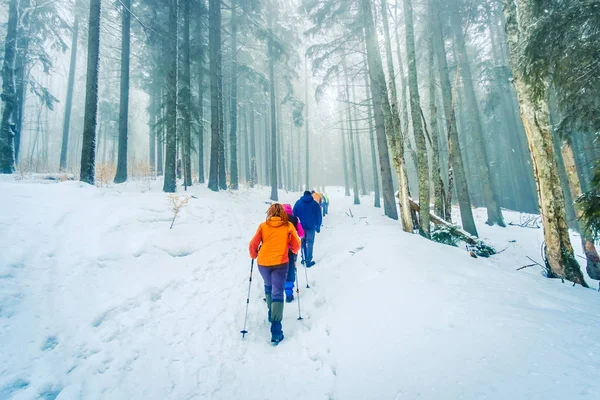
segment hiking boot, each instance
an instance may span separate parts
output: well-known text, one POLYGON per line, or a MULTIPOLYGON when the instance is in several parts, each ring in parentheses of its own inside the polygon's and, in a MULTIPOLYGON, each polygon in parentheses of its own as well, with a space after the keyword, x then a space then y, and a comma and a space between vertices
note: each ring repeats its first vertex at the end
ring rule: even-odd
POLYGON ((279 344, 284 338, 283 332, 280 333, 272 335, 271 342, 275 345, 279 344))
POLYGON ((309 268, 315 265, 316 263, 315 261, 311 261, 307 263, 306 266, 308 268, 309 268))
POLYGON ((292 295, 287 295, 286 297, 286 301, 287 303, 291 303, 294 299, 293 293, 292 295))

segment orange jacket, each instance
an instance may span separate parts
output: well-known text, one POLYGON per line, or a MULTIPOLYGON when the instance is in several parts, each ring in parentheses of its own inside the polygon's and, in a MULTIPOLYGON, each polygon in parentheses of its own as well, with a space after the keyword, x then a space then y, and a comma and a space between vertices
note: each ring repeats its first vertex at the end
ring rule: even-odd
POLYGON ((249 245, 249 252, 252 259, 258 258, 258 265, 265 267, 270 267, 288 263, 289 262, 288 253, 288 248, 296 255, 300 249, 301 242, 292 223, 288 222, 287 225, 282 221, 280 217, 271 217, 265 222, 261 223, 256 232, 249 245), (259 252, 259 246, 262 242, 262 245, 259 252))
POLYGON ((321 195, 317 192, 313 193, 312 192, 312 196, 315 201, 320 204, 321 204, 321 195))

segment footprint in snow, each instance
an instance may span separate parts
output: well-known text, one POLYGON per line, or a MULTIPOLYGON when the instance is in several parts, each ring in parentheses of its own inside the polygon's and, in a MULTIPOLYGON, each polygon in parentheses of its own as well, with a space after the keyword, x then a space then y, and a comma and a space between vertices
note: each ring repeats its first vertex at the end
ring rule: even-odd
POLYGON ((48 337, 47 337, 44 343, 41 347, 42 352, 43 351, 52 351, 59 343, 59 342, 56 336, 50 336, 48 337))

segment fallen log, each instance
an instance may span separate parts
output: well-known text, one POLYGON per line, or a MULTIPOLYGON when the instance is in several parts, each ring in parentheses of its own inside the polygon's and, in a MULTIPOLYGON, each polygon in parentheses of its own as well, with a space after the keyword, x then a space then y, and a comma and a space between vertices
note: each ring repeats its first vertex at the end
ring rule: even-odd
MULTIPOLYGON (((444 226, 452 230, 466 243, 474 246, 481 242, 481 240, 467 232, 461 228, 442 219, 442 218, 431 212, 429 213, 431 222, 437 225, 444 226)), ((413 199, 409 197, 409 202, 412 210, 420 213, 420 206, 413 199)))
MULTIPOLYGON (((467 250, 473 257, 480 256, 486 258, 497 253, 493 247, 487 245, 483 241, 457 226, 445 220, 433 213, 429 211, 431 223, 446 228, 448 232, 454 235, 467 244, 467 250)), ((409 197, 409 202, 412 212, 420 212, 420 206, 413 199, 409 197)))

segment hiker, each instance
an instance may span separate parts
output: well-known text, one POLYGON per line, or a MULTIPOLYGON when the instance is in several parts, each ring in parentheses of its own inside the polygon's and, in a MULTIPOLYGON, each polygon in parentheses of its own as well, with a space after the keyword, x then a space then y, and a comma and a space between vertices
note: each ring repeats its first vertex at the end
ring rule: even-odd
POLYGON ((314 190, 312 190, 311 193, 312 196, 315 201, 321 206, 322 200, 320 193, 319 193, 314 190))
POLYGON ((289 260, 288 249, 294 254, 298 253, 301 243, 295 228, 292 223, 288 221, 288 216, 281 204, 276 203, 269 206, 266 221, 260 224, 249 245, 249 251, 252 259, 257 259, 259 271, 264 280, 265 296, 268 308, 268 318, 271 323, 271 342, 276 344, 284 339, 281 322, 283 317, 284 285, 287 277, 289 260))
POLYGON ((326 216, 328 214, 329 200, 327 195, 323 193, 322 195, 321 193, 322 201, 322 205, 321 203, 323 214, 323 216, 326 216))
POLYGON ((320 233, 320 229, 322 224, 322 218, 321 207, 314 199, 310 191, 305 191, 303 195, 295 204, 293 210, 293 214, 299 218, 305 234, 302 240, 302 244, 304 251, 304 262, 307 268, 311 267, 316 263, 313 260, 313 250, 316 233, 320 233))
MULTIPOLYGON (((297 255, 292 252, 290 247, 288 252, 288 256, 289 260, 287 277, 285 285, 285 294, 286 302, 291 303, 294 299, 293 291, 296 278, 296 265, 297 255)), ((284 204, 283 207, 288 216, 288 219, 295 227, 299 237, 301 240, 304 236, 304 232, 298 218, 293 214, 292 208, 290 204, 284 204)))

